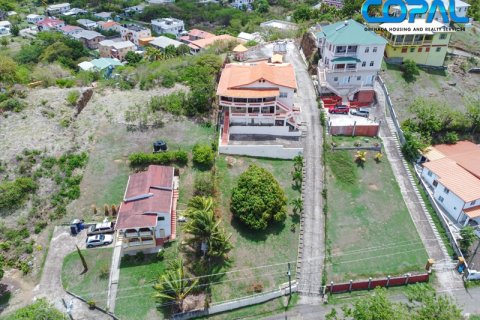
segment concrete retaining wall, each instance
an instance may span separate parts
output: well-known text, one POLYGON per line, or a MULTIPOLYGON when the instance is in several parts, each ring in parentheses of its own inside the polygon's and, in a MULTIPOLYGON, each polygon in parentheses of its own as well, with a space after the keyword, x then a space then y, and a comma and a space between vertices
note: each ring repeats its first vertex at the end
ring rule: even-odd
POLYGON ((292 159, 296 156, 303 153, 303 148, 286 148, 281 145, 219 145, 219 154, 240 155, 258 157, 272 158, 281 159, 292 159))
POLYGON ((334 135, 358 136, 365 136, 372 137, 377 136, 379 132, 379 128, 380 128, 378 124, 373 124, 373 125, 339 126, 328 126, 329 134, 334 135))
POLYGON ((285 126, 242 126, 230 125, 229 130, 229 134, 243 134, 252 135, 256 134, 263 135, 270 135, 290 137, 297 137, 301 135, 301 131, 289 131, 289 127, 285 126))

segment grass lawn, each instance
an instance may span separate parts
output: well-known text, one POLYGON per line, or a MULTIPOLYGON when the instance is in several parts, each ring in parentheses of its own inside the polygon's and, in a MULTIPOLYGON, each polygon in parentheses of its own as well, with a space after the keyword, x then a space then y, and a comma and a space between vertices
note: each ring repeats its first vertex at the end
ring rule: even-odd
MULTIPOLYGON (((212 287, 212 296, 213 302, 223 301, 253 293, 252 288, 254 284, 261 284, 265 292, 271 290, 288 281, 286 276, 287 266, 283 264, 264 268, 249 269, 261 266, 283 263, 296 260, 297 255, 299 219, 291 216, 292 209, 289 205, 287 218, 284 223, 272 225, 265 231, 253 232, 233 218, 229 209, 231 192, 236 183, 238 176, 246 170, 250 164, 256 164, 263 167, 272 172, 284 190, 289 201, 300 196, 300 193, 292 188, 291 172, 293 168, 293 161, 264 159, 241 157, 219 156, 216 163, 220 193, 219 199, 223 224, 227 232, 232 234, 231 241, 234 247, 229 255, 232 261, 229 270, 243 270, 239 272, 232 272, 217 281, 224 281, 212 287), (296 230, 291 229, 293 223, 296 230)), ((292 264, 292 271, 296 266, 292 264)))
MULTIPOLYGON (((142 319, 163 318, 163 316, 156 308, 155 300, 152 297, 155 292, 152 286, 154 282, 160 274, 164 272, 167 258, 163 261, 159 261, 154 254, 145 256, 143 260, 136 257, 123 258, 120 267, 120 277, 115 309, 115 314, 121 319, 142 319)), ((170 253, 176 252, 178 246, 172 245, 165 249, 170 253)))
POLYGON ((84 269, 77 251, 71 253, 65 257, 62 268, 62 284, 64 289, 72 292, 82 297, 88 301, 95 301, 97 305, 106 308, 109 275, 113 248, 99 248, 95 249, 81 250, 84 256, 89 269, 85 274, 81 274, 84 269))
POLYGON ((354 163, 354 151, 328 151, 327 156, 328 204, 327 227, 327 251, 329 255, 329 261, 327 265, 328 281, 344 281, 353 279, 402 274, 411 271, 422 270, 427 259, 427 255, 406 207, 388 160, 385 156, 379 164, 373 160, 374 152, 367 152, 367 160, 362 168, 354 163))

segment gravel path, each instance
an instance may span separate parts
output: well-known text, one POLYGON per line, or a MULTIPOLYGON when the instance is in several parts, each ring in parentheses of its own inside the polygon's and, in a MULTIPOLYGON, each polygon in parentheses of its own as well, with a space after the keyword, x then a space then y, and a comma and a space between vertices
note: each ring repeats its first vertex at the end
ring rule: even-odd
POLYGON ((298 291, 303 294, 300 303, 319 303, 324 255, 324 231, 323 200, 321 194, 323 187, 323 172, 321 162, 322 138, 322 130, 319 119, 319 112, 316 100, 316 93, 310 76, 307 72, 306 67, 298 50, 291 42, 288 47, 287 62, 294 64, 298 89, 295 104, 299 105, 302 109, 303 118, 308 130, 306 134, 304 148, 305 169, 304 188, 304 209, 298 261, 297 271, 298 291))
POLYGON ((76 250, 75 245, 82 249, 85 247, 85 242, 86 232, 84 231, 75 237, 70 235, 69 227, 56 227, 53 234, 43 272, 40 282, 33 291, 35 298, 45 298, 55 305, 55 307, 62 311, 66 311, 62 298, 68 303, 73 300, 72 317, 77 320, 84 319, 101 320, 108 319, 112 318, 97 310, 89 310, 87 304, 67 294, 63 288, 61 278, 62 266, 65 256, 76 250))

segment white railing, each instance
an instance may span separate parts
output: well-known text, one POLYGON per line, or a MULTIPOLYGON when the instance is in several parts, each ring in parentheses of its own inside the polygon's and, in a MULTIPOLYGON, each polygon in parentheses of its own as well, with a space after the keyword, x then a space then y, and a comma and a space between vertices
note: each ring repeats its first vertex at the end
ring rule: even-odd
POLYGON ((221 101, 220 99, 219 104, 223 106, 227 106, 250 107, 265 107, 274 106, 276 105, 276 101, 266 102, 255 103, 243 102, 233 102, 222 100, 221 101))

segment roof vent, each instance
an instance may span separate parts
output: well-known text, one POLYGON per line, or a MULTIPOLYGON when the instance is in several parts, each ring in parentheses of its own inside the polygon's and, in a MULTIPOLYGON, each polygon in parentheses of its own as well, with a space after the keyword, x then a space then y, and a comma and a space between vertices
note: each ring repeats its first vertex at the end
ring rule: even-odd
POLYGON ((345 20, 344 23, 346 25, 348 25, 349 21, 348 23, 348 20, 345 20))

